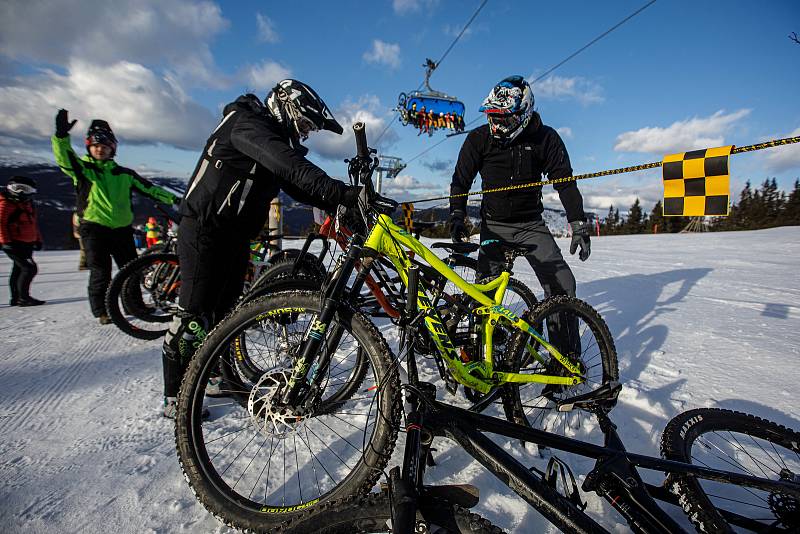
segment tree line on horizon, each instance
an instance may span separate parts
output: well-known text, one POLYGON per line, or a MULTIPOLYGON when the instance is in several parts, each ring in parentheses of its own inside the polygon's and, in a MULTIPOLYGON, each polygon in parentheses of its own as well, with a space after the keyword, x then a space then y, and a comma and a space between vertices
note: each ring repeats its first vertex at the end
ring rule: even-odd
MULTIPOLYGON (((707 225, 708 231, 729 231, 761 229, 782 226, 800 225, 800 179, 794 181, 793 190, 788 193, 778 190, 776 179, 772 178, 764 181, 759 188, 753 189, 749 180, 739 195, 739 201, 731 206, 730 214, 726 217, 713 217, 707 225)), ((643 210, 638 196, 629 209, 626 217, 621 216, 618 208, 610 205, 608 215, 600 222, 600 235, 620 235, 650 233, 677 233, 687 227, 692 217, 663 217, 662 201, 658 200, 649 214, 643 210)))

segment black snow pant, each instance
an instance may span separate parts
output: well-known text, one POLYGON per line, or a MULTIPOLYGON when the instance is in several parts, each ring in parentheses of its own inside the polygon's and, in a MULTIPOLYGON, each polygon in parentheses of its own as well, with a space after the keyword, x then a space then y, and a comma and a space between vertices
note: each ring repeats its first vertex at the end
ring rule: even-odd
MULTIPOLYGON (((513 223, 484 220, 480 231, 481 245, 478 258, 478 272, 480 277, 500 274, 506 262, 501 249, 496 243, 519 245, 531 250, 525 255, 544 290, 545 297, 560 295, 576 296, 576 283, 573 273, 564 259, 558 246, 543 220, 513 223)), ((578 356, 581 352, 577 317, 566 317, 562 312, 547 318, 547 330, 548 340, 563 354, 578 356)))
POLYGON ((107 314, 105 303, 105 295, 111 280, 111 262, 112 256, 119 269, 138 256, 134 245, 131 227, 111 228, 95 223, 87 221, 81 221, 79 231, 86 255, 86 264, 90 271, 88 290, 89 301, 92 313, 96 317, 107 314))
POLYGON ((181 274, 181 286, 179 300, 179 310, 171 324, 162 347, 165 397, 176 397, 185 369, 208 331, 233 308, 242 292, 250 254, 249 239, 236 230, 229 228, 205 228, 195 218, 182 217, 178 235, 178 251, 181 274))
POLYGON ((38 271, 37 265, 32 258, 33 252, 33 245, 28 243, 15 242, 10 250, 4 250, 13 263, 9 278, 10 294, 11 303, 17 303, 18 301, 30 298, 29 290, 32 280, 38 271))

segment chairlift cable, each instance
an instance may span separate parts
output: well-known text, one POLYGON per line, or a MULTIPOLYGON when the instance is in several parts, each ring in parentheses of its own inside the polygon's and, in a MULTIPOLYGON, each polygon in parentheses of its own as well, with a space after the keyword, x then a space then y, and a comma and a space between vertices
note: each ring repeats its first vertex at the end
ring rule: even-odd
MULTIPOLYGON (((533 80, 533 83, 540 80, 545 76, 549 74, 583 51, 588 48, 632 18, 657 1, 653 0, 644 5, 601 34, 569 56, 552 67, 540 76, 533 80)), ((450 138, 458 135, 467 134, 471 131, 465 128, 464 131, 448 135, 438 142, 407 161, 407 164, 417 159, 450 138)), ((482 118, 480 115, 468 123, 465 126, 470 126, 482 118)))
MULTIPOLYGON (((437 68, 449 53, 477 16, 489 0, 484 0, 473 14, 462 30, 455 38, 441 57, 435 64, 437 68)), ((394 121, 389 121, 387 125, 378 137, 377 137, 375 142, 376 146, 380 140, 388 130, 394 121)), ((416 91, 420 91, 425 82, 421 82, 416 91)))

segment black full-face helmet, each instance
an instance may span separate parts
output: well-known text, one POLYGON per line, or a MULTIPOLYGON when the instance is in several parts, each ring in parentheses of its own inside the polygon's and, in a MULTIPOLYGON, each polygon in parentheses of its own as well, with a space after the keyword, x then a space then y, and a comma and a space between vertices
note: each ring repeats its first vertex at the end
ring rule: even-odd
POLYGON ((290 78, 279 82, 269 93, 265 99, 265 103, 271 114, 288 128, 301 140, 305 140, 311 132, 321 130, 328 130, 339 134, 343 134, 343 129, 333 116, 327 106, 314 90, 302 82, 290 78))
POLYGON ((37 192, 36 183, 33 179, 23 176, 12 176, 8 181, 5 189, 7 196, 17 201, 25 201, 30 199, 37 192))

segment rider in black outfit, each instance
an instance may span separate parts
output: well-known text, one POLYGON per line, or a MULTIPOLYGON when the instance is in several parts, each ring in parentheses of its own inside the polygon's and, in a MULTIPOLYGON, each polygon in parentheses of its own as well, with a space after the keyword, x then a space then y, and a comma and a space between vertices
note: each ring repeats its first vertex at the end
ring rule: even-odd
POLYGON ((248 261, 249 241, 257 236, 266 221, 269 203, 281 189, 298 201, 329 211, 340 205, 351 207, 357 203, 360 188, 330 178, 325 172, 305 158, 308 149, 299 144, 312 132, 325 129, 340 134, 344 131, 320 97, 307 84, 294 80, 283 80, 276 85, 262 103, 255 95, 245 94, 226 106, 222 120, 208 139, 180 207, 182 218, 177 240, 182 282, 178 310, 163 343, 165 416, 174 418, 175 400, 183 373, 192 355, 212 325, 216 324, 234 305, 242 290, 248 261))
MULTIPOLYGON (((550 180, 571 176, 572 170, 566 149, 558 133, 552 128, 542 124, 539 114, 533 110, 534 100, 529 84, 520 76, 512 76, 503 80, 492 89, 479 110, 487 114, 488 124, 477 128, 469 133, 461 149, 451 185, 451 194, 468 193, 476 174, 480 173, 484 188, 488 189, 540 181, 545 174, 550 180)), ((541 186, 483 195, 481 207, 482 222, 480 232, 481 246, 478 259, 478 274, 482 277, 499 274, 505 263, 503 245, 527 249, 526 257, 544 290, 545 296, 558 295, 575 296, 576 285, 574 276, 541 216, 543 211, 541 186)), ((572 230, 571 255, 580 247, 580 260, 585 261, 590 255, 590 225, 586 222, 582 197, 574 180, 554 185, 565 209, 572 230)), ((548 339, 565 354, 581 354, 577 319, 561 313, 547 318, 548 339)), ((451 198, 451 236, 455 242, 467 236, 465 223, 466 197, 451 198)), ((548 385, 544 391, 555 389, 548 385)))
MULTIPOLYGON (((529 84, 521 76, 511 76, 493 88, 480 109, 487 114, 489 123, 470 131, 461 149, 451 184, 451 195, 468 192, 477 174, 481 174, 484 189, 495 188, 538 181, 546 174, 549 180, 571 176, 572 170, 566 149, 558 133, 552 128, 542 124, 540 116, 533 109, 534 99, 529 84)), ((497 273, 505 263, 499 243, 528 247, 532 251, 526 255, 547 296, 559 294, 575 295, 575 279, 550 232, 541 217, 543 210, 541 186, 487 194, 482 199, 481 247, 479 254, 479 273, 484 276, 497 273)), ((580 247, 580 260, 585 261, 590 253, 589 225, 585 220, 582 197, 574 181, 554 185, 565 209, 574 236, 570 249, 572 255, 580 247)), ((465 216, 467 202, 465 196, 451 199, 451 235, 456 242, 466 237, 465 216)))

